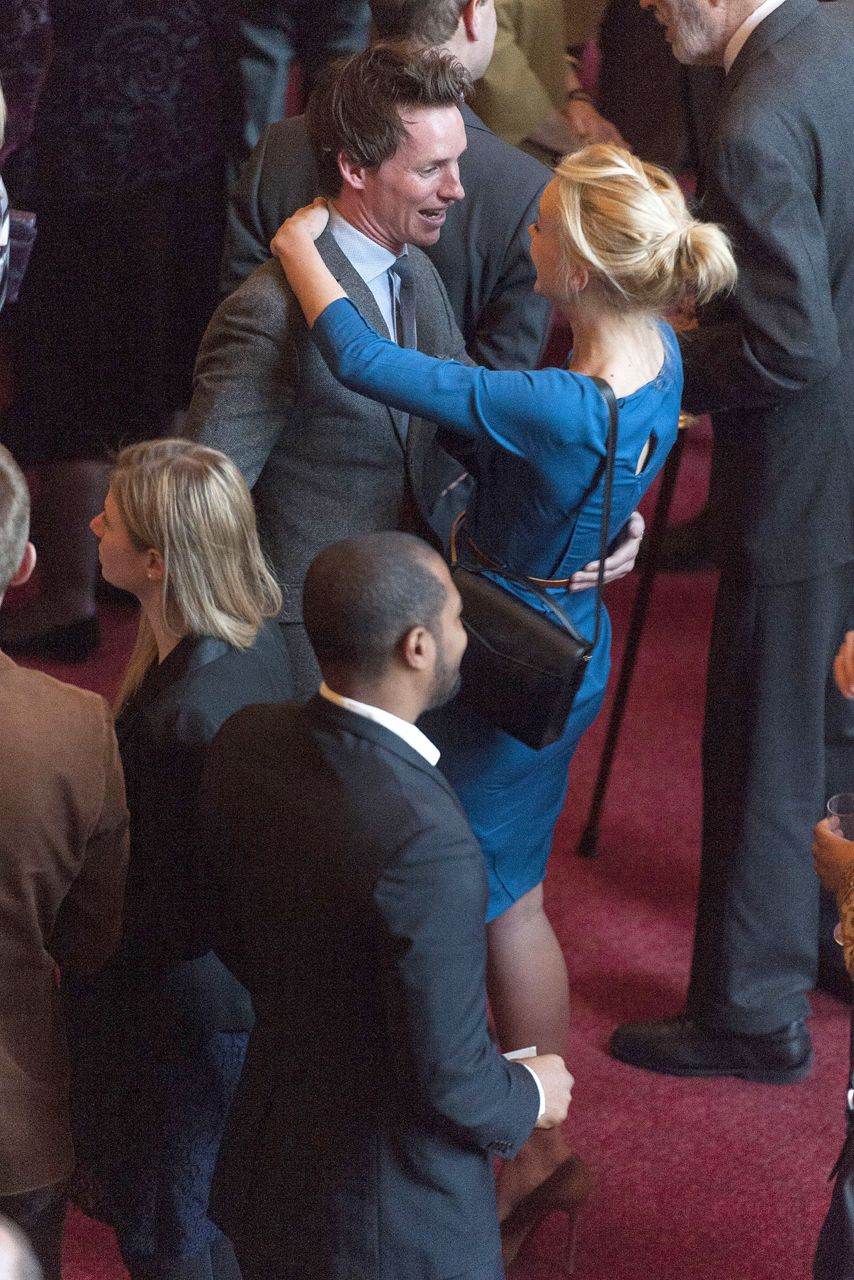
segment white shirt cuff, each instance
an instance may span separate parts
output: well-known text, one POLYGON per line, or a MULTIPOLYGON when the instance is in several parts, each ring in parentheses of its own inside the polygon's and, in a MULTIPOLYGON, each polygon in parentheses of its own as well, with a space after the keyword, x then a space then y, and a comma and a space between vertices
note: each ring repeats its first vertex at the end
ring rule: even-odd
POLYGON ((523 1060, 519 1060, 521 1065, 530 1073, 536 1083, 539 1099, 539 1106, 537 1120, 544 1114, 546 1107, 545 1094, 540 1080, 535 1070, 531 1067, 523 1060))

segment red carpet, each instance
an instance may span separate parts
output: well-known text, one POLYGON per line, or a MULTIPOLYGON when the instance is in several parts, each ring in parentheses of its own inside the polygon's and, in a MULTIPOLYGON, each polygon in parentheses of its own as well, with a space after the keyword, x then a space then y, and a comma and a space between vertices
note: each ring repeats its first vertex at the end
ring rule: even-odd
MULTIPOLYGON (((847 1010, 827 997, 814 997, 815 1075, 806 1083, 789 1087, 758 1086, 732 1081, 679 1081, 635 1071, 608 1058, 608 1035, 622 1018, 677 1012, 683 1000, 689 962, 697 877, 699 817, 699 742, 706 644, 714 587, 713 575, 659 578, 602 828, 601 859, 588 863, 574 858, 575 842, 584 820, 604 728, 603 717, 590 733, 573 766, 569 798, 550 868, 547 901, 567 955, 574 994, 574 1019, 568 1060, 577 1082, 569 1132, 597 1171, 598 1189, 580 1223, 576 1270, 579 1280, 805 1280, 829 1193, 826 1178, 841 1140, 847 1052, 847 1010)), ((69 1217, 66 1245, 66 1280, 116 1280, 121 1270, 111 1233, 73 1212, 69 1217)), ((105 647, 96 665, 52 671, 87 686, 112 692, 133 631, 132 616, 120 610, 105 610, 105 647)), ((549 1280, 557 1274, 558 1219, 545 1224, 525 1259, 514 1269, 513 1280, 549 1280)), ((686 448, 676 519, 701 502, 709 439, 697 431, 686 448)), ((619 649, 634 586, 626 582, 609 590, 619 649)))

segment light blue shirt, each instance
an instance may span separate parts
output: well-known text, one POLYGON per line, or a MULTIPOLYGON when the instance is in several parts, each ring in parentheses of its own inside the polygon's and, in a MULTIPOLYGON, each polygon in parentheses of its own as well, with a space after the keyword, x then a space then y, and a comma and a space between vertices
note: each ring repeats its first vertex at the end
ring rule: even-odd
MULTIPOLYGON (((398 299, 400 278, 388 270, 396 262, 396 255, 358 230, 337 211, 334 204, 329 204, 329 230, 342 252, 371 291, 380 310, 388 332, 382 336, 397 340, 392 297, 398 299)), ((404 246, 402 253, 408 254, 408 247, 404 246)))

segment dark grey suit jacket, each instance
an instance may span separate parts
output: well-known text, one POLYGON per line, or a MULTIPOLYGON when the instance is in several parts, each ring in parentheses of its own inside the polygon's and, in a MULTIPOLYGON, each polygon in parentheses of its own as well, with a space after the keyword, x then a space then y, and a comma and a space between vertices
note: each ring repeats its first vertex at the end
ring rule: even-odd
MULTIPOLYGON (((403 414, 347 390, 333 377, 311 339, 299 307, 277 260, 263 265, 216 310, 200 347, 186 431, 191 437, 222 450, 235 460, 253 491, 262 541, 284 591, 283 623, 301 624, 303 580, 310 561, 322 547, 341 538, 364 532, 401 529, 427 534, 421 515, 462 468, 434 445, 435 426, 413 417, 407 425, 403 414)), ((419 349, 431 355, 467 360, 463 342, 435 268, 418 250, 410 250, 417 299, 416 314, 419 349)), ((367 320, 382 334, 389 335, 374 298, 327 230, 317 242, 324 260, 367 320)), ((301 629, 286 631, 299 697, 317 688, 316 670, 301 629)))
POLYGON ((694 411, 713 410, 715 437, 711 508, 718 555, 727 558, 746 557, 760 582, 781 583, 799 581, 854 560, 854 149, 854 96, 851 92, 854 8, 851 0, 786 0, 749 37, 725 80, 703 179, 702 217, 723 223, 734 238, 741 277, 732 299, 704 312, 698 332, 684 341, 685 404, 694 411))
MULTIPOLYGON (((438 242, 424 250, 440 273, 469 352, 475 362, 495 368, 534 368, 537 364, 544 344, 550 312, 549 304, 533 292, 535 273, 530 257, 527 228, 536 217, 540 194, 552 173, 538 161, 504 142, 488 129, 469 107, 462 107, 468 147, 460 159, 460 178, 467 196, 450 208, 438 242)), ((288 118, 267 128, 243 169, 229 207, 221 286, 225 293, 235 288, 257 266, 269 259, 269 242, 283 220, 319 193, 315 157, 301 116, 288 118)))
POLYGON ((455 795, 441 773, 392 731, 316 696, 308 704, 249 708, 232 718, 212 744, 200 801, 211 818, 209 882, 223 905, 222 955, 252 990, 259 1016, 222 1147, 212 1198, 212 1215, 233 1241, 246 1275, 270 1273, 312 1280, 440 1280, 495 1271, 500 1249, 490 1155, 512 1158, 531 1131, 538 1113, 537 1089, 529 1071, 502 1058, 488 1036, 485 992, 485 875, 482 856, 455 795))

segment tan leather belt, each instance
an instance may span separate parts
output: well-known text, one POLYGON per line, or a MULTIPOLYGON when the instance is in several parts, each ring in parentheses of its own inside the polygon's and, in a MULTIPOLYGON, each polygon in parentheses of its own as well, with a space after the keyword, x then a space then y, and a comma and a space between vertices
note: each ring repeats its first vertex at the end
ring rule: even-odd
MULTIPOLYGON (((502 570, 501 564, 493 559, 485 552, 480 549, 470 536, 466 535, 467 544, 474 556, 482 566, 488 570, 501 574, 502 570)), ((569 586, 571 579, 567 578, 557 579, 545 579, 529 575, 522 575, 534 585, 546 588, 565 588, 569 586)), ((453 524, 450 536, 450 557, 452 567, 458 561, 456 543, 458 526, 466 514, 464 510, 458 515, 453 524)))

